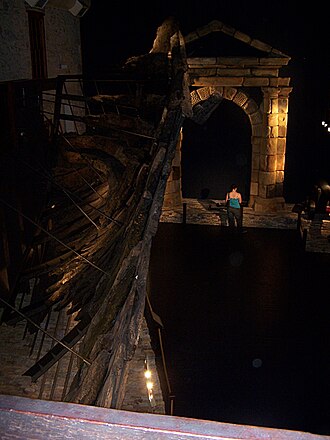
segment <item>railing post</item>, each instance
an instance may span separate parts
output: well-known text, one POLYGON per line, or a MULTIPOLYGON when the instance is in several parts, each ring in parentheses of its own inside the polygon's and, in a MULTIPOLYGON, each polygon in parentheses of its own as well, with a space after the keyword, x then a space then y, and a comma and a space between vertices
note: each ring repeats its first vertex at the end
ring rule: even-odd
POLYGON ((173 416, 174 414, 174 400, 175 396, 174 395, 170 395, 169 397, 170 401, 170 415, 173 416))
POLYGON ((304 250, 306 248, 307 236, 307 230, 305 227, 303 230, 303 236, 302 238, 303 242, 303 246, 304 250))
POLYGON ((302 224, 301 219, 301 212, 298 212, 297 223, 297 230, 300 231, 301 227, 301 222, 302 224))
POLYGON ((65 79, 64 77, 58 76, 57 79, 56 92, 54 110, 53 130, 52 135, 52 142, 58 134, 60 126, 60 117, 62 101, 62 92, 65 79))
POLYGON ((185 224, 186 224, 187 212, 187 204, 185 201, 183 204, 183 212, 182 223, 185 224))
POLYGON ((16 148, 18 144, 17 129, 16 110, 15 93, 15 89, 13 81, 11 81, 7 83, 7 110, 8 124, 10 136, 10 142, 13 147, 16 148))

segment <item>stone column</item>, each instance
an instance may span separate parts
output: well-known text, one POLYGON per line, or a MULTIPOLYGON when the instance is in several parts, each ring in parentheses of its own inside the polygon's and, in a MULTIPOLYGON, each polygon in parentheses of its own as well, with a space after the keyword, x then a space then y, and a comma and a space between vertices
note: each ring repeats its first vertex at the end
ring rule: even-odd
POLYGON ((181 129, 176 148, 175 156, 174 156, 171 167, 171 172, 168 178, 165 190, 163 206, 163 209, 170 209, 176 206, 182 206, 182 193, 181 170, 181 151, 183 134, 181 129))
POLYGON ((276 211, 284 209, 285 205, 283 194, 286 136, 288 105, 288 95, 292 88, 263 87, 262 90, 264 99, 262 104, 263 122, 262 120, 263 132, 260 145, 258 181, 258 195, 254 197, 253 204, 254 211, 276 211))
POLYGON ((276 190, 276 195, 283 195, 284 174, 285 168, 286 141, 287 132, 288 116, 289 99, 289 95, 292 90, 292 87, 283 87, 279 89, 278 102, 278 130, 277 153, 276 183, 275 192, 276 190))

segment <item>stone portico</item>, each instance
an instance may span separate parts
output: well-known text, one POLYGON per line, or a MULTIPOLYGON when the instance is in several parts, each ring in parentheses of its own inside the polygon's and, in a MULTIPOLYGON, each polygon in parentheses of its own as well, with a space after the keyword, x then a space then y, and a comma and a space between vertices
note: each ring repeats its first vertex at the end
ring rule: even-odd
MULTIPOLYGON (((218 21, 214 21, 184 37, 187 46, 194 41, 214 32, 222 32, 248 45, 254 50, 260 51, 261 57, 226 57, 188 58, 188 71, 190 82, 193 111, 192 119, 201 124, 207 120, 212 113, 221 103, 223 99, 231 101, 242 109, 247 115, 251 125, 251 146, 252 152, 250 187, 248 205, 256 211, 265 212, 271 212, 283 210, 285 203, 283 195, 283 186, 285 175, 285 159, 289 101, 289 96, 292 89, 289 85, 290 78, 280 76, 282 68, 289 63, 290 57, 262 42, 254 39, 218 21), (259 101, 254 98, 256 89, 261 97, 259 101)), ((182 204, 181 177, 181 147, 183 138, 181 134, 177 147, 176 155, 172 163, 172 171, 167 184, 164 202, 165 208, 182 204)))

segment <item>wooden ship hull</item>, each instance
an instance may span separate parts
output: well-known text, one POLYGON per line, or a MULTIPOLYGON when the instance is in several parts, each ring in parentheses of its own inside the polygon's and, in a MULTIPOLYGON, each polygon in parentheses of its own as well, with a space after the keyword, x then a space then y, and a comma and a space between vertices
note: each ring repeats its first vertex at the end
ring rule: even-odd
POLYGON ((51 310, 64 311, 72 318, 62 338, 53 338, 53 344, 24 374, 35 382, 69 352, 75 360, 75 373, 60 400, 110 408, 122 408, 129 366, 138 344, 146 303, 148 270, 152 238, 156 233, 161 212, 166 184, 184 118, 191 110, 187 69, 183 39, 174 21, 169 19, 160 26, 152 49, 149 54, 130 59, 125 63, 119 80, 108 81, 103 93, 91 93, 90 82, 77 79, 84 93, 74 95, 67 91, 75 78, 58 78, 52 134, 53 162, 49 173, 43 170, 47 182, 46 205, 38 220, 27 218, 35 227, 34 237, 15 289, 7 300, 1 300, 5 306, 1 323, 10 327, 26 320, 28 333, 48 335, 43 324, 51 310), (77 115, 61 112, 64 104, 75 100, 83 104, 77 115), (61 133, 61 125, 64 119, 70 120, 78 129, 70 133, 61 133), (17 307, 17 294, 25 289, 30 300, 17 307))

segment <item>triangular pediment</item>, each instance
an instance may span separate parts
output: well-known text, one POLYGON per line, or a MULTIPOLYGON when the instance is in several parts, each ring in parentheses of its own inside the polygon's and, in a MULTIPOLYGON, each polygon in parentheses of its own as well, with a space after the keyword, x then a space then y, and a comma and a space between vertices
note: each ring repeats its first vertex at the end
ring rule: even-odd
POLYGON ((214 20, 208 24, 199 28, 185 36, 186 49, 188 58, 193 57, 227 57, 231 56, 236 57, 277 58, 286 59, 286 63, 289 61, 290 57, 270 45, 252 37, 240 31, 217 20, 214 20))

